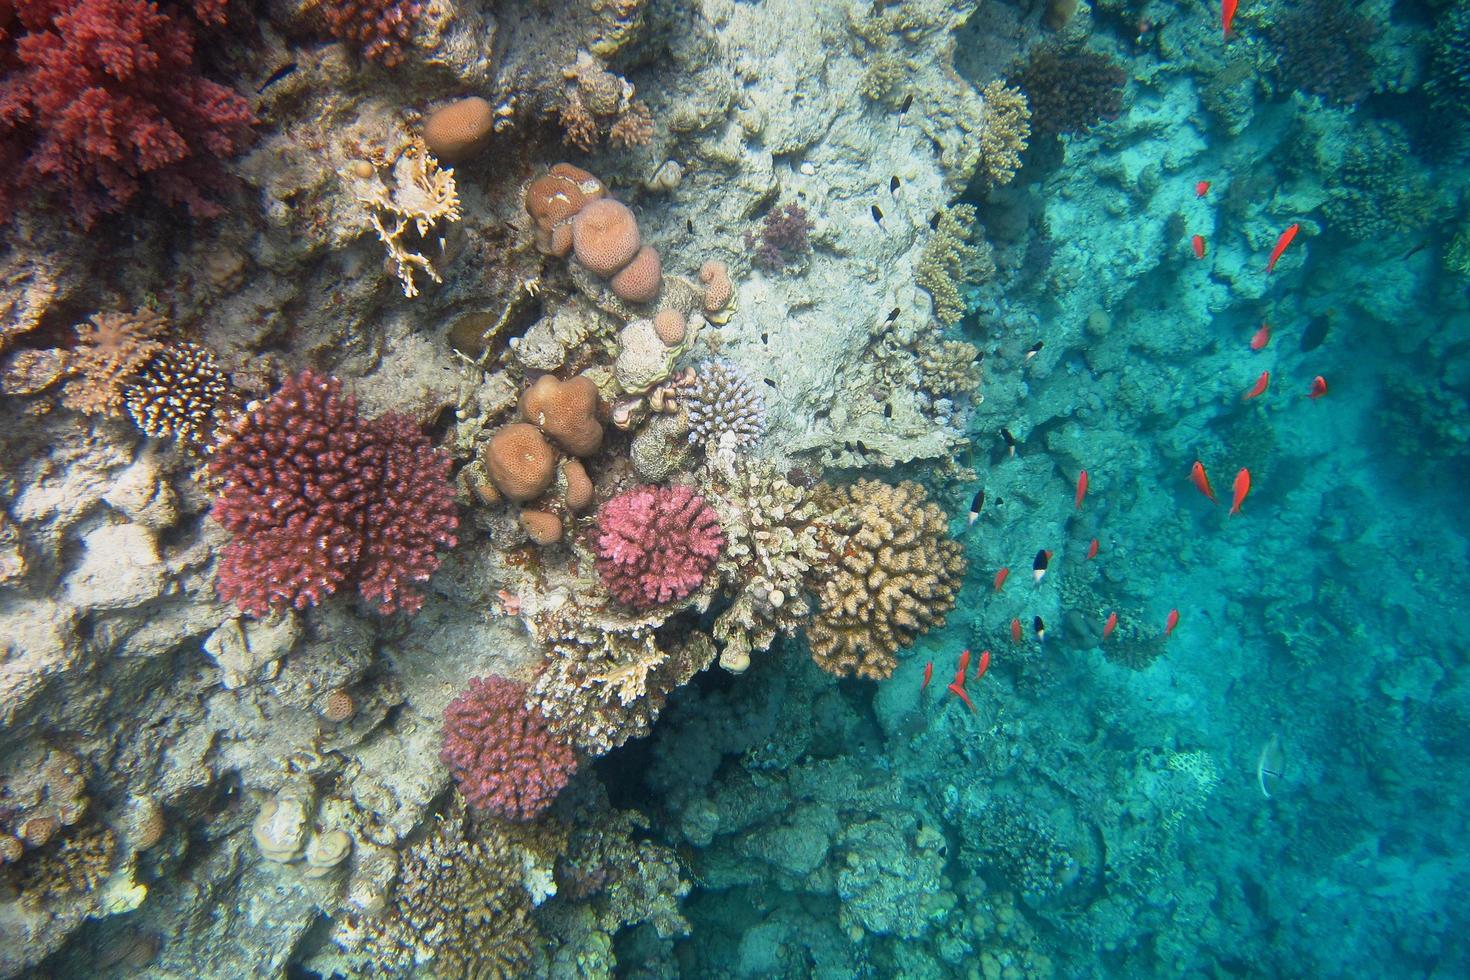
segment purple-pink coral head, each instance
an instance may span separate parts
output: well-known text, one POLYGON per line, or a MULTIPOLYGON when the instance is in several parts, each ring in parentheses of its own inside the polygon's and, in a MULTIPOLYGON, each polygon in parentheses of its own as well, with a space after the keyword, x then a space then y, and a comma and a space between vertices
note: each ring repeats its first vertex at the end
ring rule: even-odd
POLYGON ((222 554, 217 580, 218 594, 256 617, 283 607, 306 608, 350 584, 385 613, 419 610, 423 597, 410 583, 427 581, 440 563, 439 549, 454 546, 457 521, 448 454, 434 447, 411 418, 391 413, 370 421, 358 417, 354 398, 341 396, 341 382, 309 370, 287 381, 279 391, 239 421, 211 458, 209 471, 223 479, 223 488, 212 509, 214 519, 234 534, 222 554))
POLYGON ((462 795, 471 806, 513 820, 530 820, 547 808, 578 768, 575 751, 550 733, 539 710, 526 704, 524 686, 495 676, 470 680, 466 689, 450 703, 445 712, 441 758, 457 782, 462 795))
POLYGON ((705 500, 687 487, 639 486, 608 500, 597 513, 597 564, 602 580, 614 597, 633 608, 643 609, 688 596, 700 586, 722 552, 724 537, 715 513, 705 500))

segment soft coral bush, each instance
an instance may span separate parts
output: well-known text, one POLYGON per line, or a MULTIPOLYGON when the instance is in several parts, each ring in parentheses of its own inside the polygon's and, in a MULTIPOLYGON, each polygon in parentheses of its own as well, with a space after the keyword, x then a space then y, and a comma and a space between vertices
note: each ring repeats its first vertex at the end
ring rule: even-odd
MULTIPOLYGON (((195 63, 195 34, 188 12, 138 0, 0 0, 0 221, 30 192, 42 191, 69 208, 81 226, 89 227, 99 215, 124 210, 144 189, 164 205, 186 208, 192 216, 210 217, 221 209, 209 195, 220 192, 225 180, 219 159, 234 155, 248 142, 254 117, 246 99, 232 89, 202 77, 195 63)), ((225 8, 216 0, 195 0, 193 15, 209 23, 222 23, 225 8)))

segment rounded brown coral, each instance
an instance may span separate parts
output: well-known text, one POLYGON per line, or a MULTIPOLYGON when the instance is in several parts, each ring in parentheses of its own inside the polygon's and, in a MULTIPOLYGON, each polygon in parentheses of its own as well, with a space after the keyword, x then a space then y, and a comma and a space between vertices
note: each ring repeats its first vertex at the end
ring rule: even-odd
POLYGON ((594 488, 583 464, 577 459, 567 459, 562 462, 562 471, 566 486, 565 505, 574 512, 586 510, 594 501, 594 488))
POLYGON ((441 107, 429 115, 425 121, 422 136, 430 151, 444 163, 454 163, 467 159, 481 149, 493 130, 494 109, 488 101, 479 97, 468 97, 441 107))
POLYGON ((512 501, 523 502, 534 499, 546 491, 553 481, 557 454, 535 426, 525 422, 508 424, 493 436, 484 451, 483 462, 486 472, 498 490, 512 501))
POLYGON ((557 543, 562 539, 563 531, 561 519, 551 512, 536 510, 523 510, 520 514, 520 523, 527 534, 534 543, 545 546, 557 543))
POLYGON ((630 262, 637 254, 641 246, 641 239, 634 214, 626 205, 609 197, 586 203, 572 219, 573 247, 577 260, 592 273, 604 278, 610 277, 630 262))
POLYGON ((522 417, 539 428, 550 439, 565 451, 576 456, 588 456, 600 449, 604 431, 597 419, 599 396, 596 385, 589 379, 580 375, 563 382, 548 375, 542 377, 523 394, 520 404, 522 417))
POLYGON ((725 263, 711 259, 703 264, 699 272, 700 281, 706 285, 703 300, 703 307, 706 313, 715 313, 725 308, 729 303, 733 295, 733 288, 725 263))
POLYGON ((676 309, 665 309, 657 313, 652 320, 654 331, 666 346, 675 347, 683 343, 687 329, 687 320, 684 314, 676 309))
POLYGON ((658 296, 662 284, 660 259, 656 249, 644 244, 633 259, 612 277, 610 285, 615 295, 626 302, 635 303, 649 303, 658 296))

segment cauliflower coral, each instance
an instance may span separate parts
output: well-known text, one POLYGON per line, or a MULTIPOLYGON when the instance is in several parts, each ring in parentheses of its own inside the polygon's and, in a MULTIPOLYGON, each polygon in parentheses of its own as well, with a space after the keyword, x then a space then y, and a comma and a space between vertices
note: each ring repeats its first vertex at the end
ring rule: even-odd
POLYGON ((700 586, 718 558, 725 541, 714 510, 688 487, 639 486, 610 499, 598 512, 597 566, 603 582, 616 599, 638 610, 688 596, 700 586))

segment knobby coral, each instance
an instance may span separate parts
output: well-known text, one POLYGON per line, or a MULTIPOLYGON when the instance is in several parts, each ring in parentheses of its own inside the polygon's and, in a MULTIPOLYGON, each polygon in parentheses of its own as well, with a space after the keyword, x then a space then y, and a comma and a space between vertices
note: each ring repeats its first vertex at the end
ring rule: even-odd
POLYGON ((1458 0, 1445 8, 1437 15, 1432 44, 1431 71, 1426 86, 1436 106, 1463 120, 1470 118, 1470 1, 1458 0))
POLYGON ((669 487, 640 486, 612 498, 598 511, 596 545, 598 570, 603 581, 615 598, 633 608, 642 609, 686 597, 700 586, 721 552, 725 540, 715 513, 703 499, 686 486, 669 487))
POLYGON ((329 31, 334 37, 355 45, 364 57, 391 68, 401 63, 423 6, 418 0, 318 0, 318 7, 329 31))
POLYGON ((818 608, 807 634, 816 663, 832 674, 880 679, 888 677, 896 665, 895 652, 929 629, 942 624, 957 595, 965 567, 962 546, 947 537, 947 518, 918 485, 905 481, 894 487, 874 480, 862 480, 847 489, 830 491, 828 502, 836 526, 844 532, 834 548, 833 561, 817 573, 818 608))
POLYGON ((1303 92, 1321 96, 1326 102, 1342 105, 1357 103, 1369 94, 1374 66, 1370 46, 1375 30, 1373 23, 1354 9, 1354 5, 1340 3, 1336 0, 1306 0, 1302 3, 1284 7, 1279 17, 1263 28, 1266 40, 1276 55, 1275 73, 1288 85, 1303 92))
POLYGON ((125 400, 128 414, 144 433, 157 438, 176 437, 186 445, 196 448, 207 446, 212 440, 216 427, 228 420, 231 410, 238 404, 228 377, 218 363, 212 351, 198 344, 182 342, 164 348, 145 365, 135 382, 128 387, 125 400))
POLYGON ((979 351, 972 343, 957 341, 943 341, 938 343, 926 345, 919 355, 920 388, 934 395, 943 397, 973 394, 980 386, 980 373, 978 363, 979 351))
POLYGON ((472 807, 514 820, 530 820, 546 809, 575 772, 578 764, 572 748, 549 730, 539 708, 527 707, 525 686, 494 676, 472 679, 465 690, 445 710, 441 758, 453 774, 462 795, 472 807))
POLYGON ((953 326, 964 317, 965 305, 957 284, 965 281, 980 282, 990 279, 995 273, 992 249, 982 236, 971 242, 977 231, 977 210, 971 204, 955 204, 942 209, 936 226, 925 245, 916 268, 915 276, 917 284, 929 292, 933 300, 935 317, 944 325, 953 326))
POLYGON ((1009 183, 1021 166, 1021 155, 1026 149, 1031 130, 1030 122, 1031 110, 1025 94, 1018 88, 1012 87, 997 78, 982 88, 984 108, 984 128, 981 134, 981 160, 984 173, 992 186, 999 186, 1009 183))
POLYGON ((341 394, 341 382, 309 370, 286 382, 277 394, 245 415, 226 432, 209 467, 225 484, 210 513, 235 536, 224 548, 217 579, 218 593, 252 616, 287 606, 305 609, 349 583, 383 612, 418 610, 423 597, 410 583, 426 581, 440 563, 439 549, 454 546, 457 522, 448 455, 434 447, 409 417, 391 413, 370 421, 358 417, 355 399, 341 394))
POLYGON ((797 262, 810 251, 809 233, 815 226, 809 219, 805 210, 798 203, 790 202, 783 208, 774 208, 767 213, 758 229, 747 232, 745 238, 746 247, 751 250, 752 262, 760 268, 777 271, 797 262))
POLYGON ((1009 82, 1023 91, 1031 109, 1031 131, 1037 138, 1049 138, 1064 134, 1082 134, 1099 122, 1116 118, 1122 111, 1123 88, 1126 77, 1122 67, 1106 55, 1076 45, 1063 47, 1044 45, 1033 50, 1029 59, 1013 72, 1009 82))
POLYGON ((219 161, 237 153, 249 142, 254 118, 246 99, 234 90, 201 77, 195 65, 195 35, 186 14, 143 0, 11 0, 0 12, 0 173, 0 217, 12 214, 20 196, 41 191, 68 208, 81 226, 88 227, 101 215, 123 210, 144 190, 167 206, 185 208, 194 217, 211 217, 221 210, 212 198, 228 185, 219 161))
POLYGON ((703 445, 709 453, 722 446, 733 448, 751 446, 759 440, 764 430, 765 414, 764 398, 739 368, 729 361, 718 359, 705 362, 697 369, 692 381, 679 392, 688 413, 690 443, 703 445))

